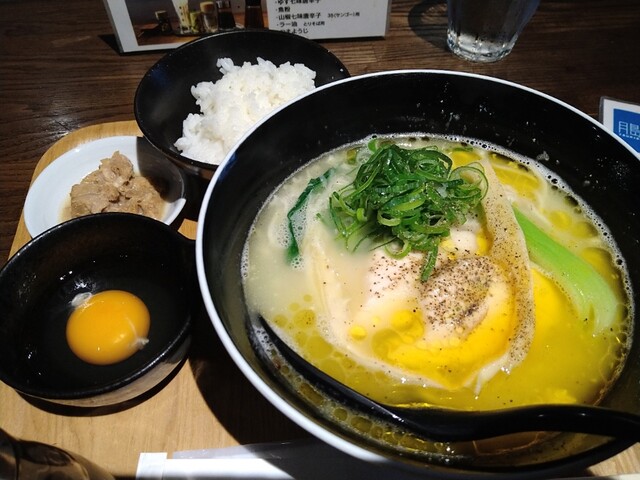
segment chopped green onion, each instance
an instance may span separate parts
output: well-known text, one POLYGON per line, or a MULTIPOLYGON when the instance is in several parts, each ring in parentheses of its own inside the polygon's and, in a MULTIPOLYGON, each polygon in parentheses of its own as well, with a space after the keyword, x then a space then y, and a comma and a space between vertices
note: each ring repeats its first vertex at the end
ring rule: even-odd
POLYGON ((352 148, 347 151, 347 157, 346 162, 351 165, 355 164, 357 160, 357 155, 358 149, 354 148, 352 148))
POLYGON ((618 301, 615 294, 610 286, 591 264, 558 243, 550 237, 516 208, 514 208, 516 218, 524 234, 530 259, 551 275, 574 303, 581 318, 592 323, 596 334, 611 326, 616 316, 618 309, 618 301))
POLYGON ((404 256, 410 251, 425 252, 425 262, 420 280, 427 281, 434 267, 440 242, 450 234, 451 227, 465 222, 468 215, 477 207, 487 191, 488 185, 481 166, 475 165, 453 168, 453 160, 434 147, 414 149, 404 149, 393 143, 370 141, 364 149, 368 156, 359 155, 364 158, 352 183, 339 191, 333 192, 329 199, 330 214, 339 234, 343 238, 348 249, 353 251, 367 241, 375 247, 383 246, 393 256, 404 256))
POLYGON ((335 169, 331 168, 318 177, 312 178, 308 183, 306 187, 299 197, 294 205, 289 211, 287 215, 289 236, 290 236, 289 244, 286 250, 288 263, 292 263, 300 256, 299 245, 299 240, 302 236, 303 224, 299 218, 307 205, 310 195, 321 186, 324 186, 334 171, 335 169))

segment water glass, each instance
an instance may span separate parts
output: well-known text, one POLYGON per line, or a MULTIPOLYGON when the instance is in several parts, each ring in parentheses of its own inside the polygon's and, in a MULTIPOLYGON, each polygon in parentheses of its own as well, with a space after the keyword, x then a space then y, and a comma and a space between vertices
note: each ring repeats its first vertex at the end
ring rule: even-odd
POLYGON ((510 53, 515 44, 518 37, 535 12, 539 4, 539 0, 448 0, 448 20, 447 45, 453 53, 464 59, 477 62, 492 62, 500 60, 510 53))

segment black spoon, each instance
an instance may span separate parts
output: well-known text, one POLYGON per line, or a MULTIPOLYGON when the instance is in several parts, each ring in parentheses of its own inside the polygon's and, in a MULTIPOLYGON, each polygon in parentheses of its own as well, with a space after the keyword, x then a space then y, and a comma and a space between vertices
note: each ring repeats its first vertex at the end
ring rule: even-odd
POLYGON ((368 398, 324 373, 303 358, 292 349, 275 333, 264 319, 260 316, 260 322, 272 342, 295 369, 328 395, 361 412, 377 415, 401 427, 434 441, 448 442, 477 440, 524 432, 569 432, 590 434, 640 442, 640 415, 618 411, 603 407, 576 405, 539 405, 481 412, 458 411, 433 407, 425 408, 417 408, 385 405, 368 398))

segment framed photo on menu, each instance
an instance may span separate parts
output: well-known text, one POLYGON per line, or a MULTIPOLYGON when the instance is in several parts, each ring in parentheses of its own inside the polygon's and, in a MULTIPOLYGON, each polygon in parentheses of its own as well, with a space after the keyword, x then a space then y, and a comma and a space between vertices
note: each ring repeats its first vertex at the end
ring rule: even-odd
MULTIPOLYGON (((103 0, 108 15, 114 32, 119 49, 123 53, 139 52, 172 49, 199 37, 217 31, 217 14, 216 1, 212 0, 103 0)), ((244 10, 244 0, 229 0, 234 15, 241 20, 244 10)))

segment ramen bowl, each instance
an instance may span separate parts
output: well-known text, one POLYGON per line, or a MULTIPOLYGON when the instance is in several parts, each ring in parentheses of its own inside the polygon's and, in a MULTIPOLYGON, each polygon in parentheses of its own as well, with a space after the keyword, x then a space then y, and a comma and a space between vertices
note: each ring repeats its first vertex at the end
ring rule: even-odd
MULTIPOLYGON (((631 149, 594 120, 561 101, 529 88, 493 78, 456 72, 415 70, 378 73, 345 79, 319 89, 284 107, 255 127, 226 158, 208 187, 199 217, 196 250, 198 276, 205 305, 216 330, 235 362, 255 387, 289 418, 322 440, 354 456, 372 462, 388 462, 402 469, 424 474, 430 478, 499 474, 524 478, 541 478, 576 472, 628 448, 630 442, 579 434, 561 433, 515 449, 504 449, 485 443, 483 449, 469 452, 455 446, 419 439, 387 424, 379 428, 377 420, 349 414, 351 406, 339 393, 321 389, 302 372, 295 372, 263 334, 259 320, 251 313, 243 296, 243 256, 245 243, 262 206, 280 184, 307 163, 334 149, 377 135, 419 134, 475 139, 539 161, 565 181, 574 194, 585 200, 606 224, 626 264, 630 286, 636 292, 640 283, 640 260, 636 254, 640 220, 630 207, 640 200, 633 178, 639 178, 640 164, 631 149), (305 114, 310 111, 318 112, 311 118, 305 114)), ((625 364, 601 405, 640 414, 640 353, 637 327, 625 364)), ((637 311, 637 297, 632 297, 631 311, 637 311)))
MULTIPOLYGON (((200 305, 196 281, 193 243, 162 222, 136 214, 104 213, 70 220, 51 228, 27 243, 10 259, 0 272, 0 379, 28 399, 47 406, 82 408, 120 408, 143 399, 168 379, 185 358, 190 342, 193 311, 200 305), (86 310, 85 318, 108 320, 110 326, 100 330, 109 341, 99 346, 102 351, 110 354, 112 358, 99 358, 90 332, 79 330, 71 337, 66 335, 69 318, 84 304, 75 302, 106 291, 128 291, 144 303, 150 318, 148 331, 144 335, 147 340, 142 349, 134 348, 129 357, 121 357, 117 339, 107 335, 114 333, 128 340, 127 331, 116 326, 117 314, 112 314, 108 303, 101 309, 86 310), (82 356, 72 347, 71 338, 82 348, 82 356)), ((129 321, 138 322, 134 304, 128 296, 123 303, 129 321)), ((111 296, 111 305, 121 300, 111 296)), ((136 335, 143 335, 138 329, 136 335)))
POLYGON ((209 181, 218 165, 187 158, 174 144, 183 135, 183 122, 189 114, 201 112, 191 92, 191 87, 201 82, 217 82, 222 76, 216 60, 228 57, 237 67, 246 62, 256 65, 258 57, 277 66, 288 62, 292 64, 301 63, 316 72, 315 83, 316 87, 347 77, 349 73, 340 60, 320 44, 300 36, 284 32, 268 30, 235 30, 206 36, 191 42, 167 54, 151 67, 141 80, 134 99, 134 114, 140 129, 148 141, 172 161, 190 174, 194 184, 199 185, 193 177, 209 181))

